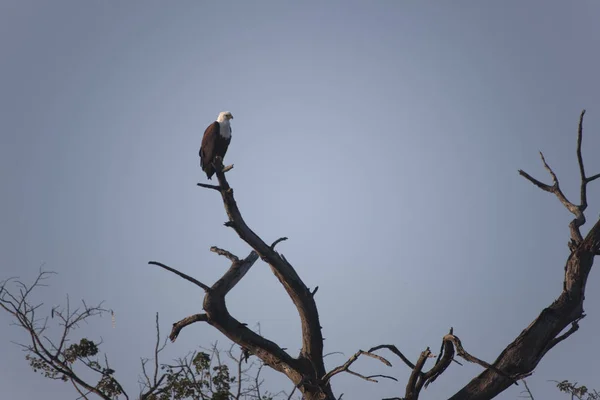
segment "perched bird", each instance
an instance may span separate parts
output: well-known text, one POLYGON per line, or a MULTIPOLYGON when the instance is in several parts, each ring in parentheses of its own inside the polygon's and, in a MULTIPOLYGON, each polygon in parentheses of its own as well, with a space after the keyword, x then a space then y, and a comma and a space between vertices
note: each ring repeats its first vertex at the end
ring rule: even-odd
POLYGON ((217 157, 225 158, 224 157, 230 143, 232 128, 231 130, 230 120, 233 119, 231 112, 227 111, 222 111, 219 115, 216 121, 207 127, 204 133, 199 153, 200 159, 200 165, 202 169, 206 174, 210 181, 215 171, 212 164, 216 156, 217 157))

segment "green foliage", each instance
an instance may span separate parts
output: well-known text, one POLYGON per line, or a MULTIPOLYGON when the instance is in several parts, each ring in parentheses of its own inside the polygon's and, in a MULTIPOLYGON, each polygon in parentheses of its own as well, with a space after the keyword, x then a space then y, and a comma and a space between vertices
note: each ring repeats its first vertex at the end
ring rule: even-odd
POLYGON ((580 400, 600 400, 600 393, 595 390, 590 390, 585 386, 578 386, 578 383, 570 383, 567 379, 560 382, 556 381, 557 383, 557 388, 562 392, 570 394, 572 399, 576 398, 580 400))
POLYGON ((52 379, 60 379, 67 382, 68 378, 66 376, 62 375, 49 364, 40 358, 33 356, 35 355, 27 354, 25 357, 29 363, 31 367, 37 374, 38 370, 44 377, 52 379))
POLYGON ((94 342, 89 340, 83 337, 78 344, 74 344, 68 347, 64 352, 64 356, 66 361, 70 363, 75 362, 79 358, 87 358, 92 357, 98 354, 98 347, 94 342))
MULTIPOLYGON (((194 352, 188 357, 178 360, 177 365, 164 365, 160 366, 162 380, 160 384, 151 389, 146 396, 141 396, 146 400, 241 400, 245 399, 274 400, 273 396, 261 394, 259 399, 258 391, 246 384, 241 392, 237 395, 237 384, 239 379, 248 384, 246 378, 231 375, 229 366, 221 363, 219 356, 219 351, 214 348, 212 354, 205 352, 194 352), (235 384, 236 394, 232 392, 232 384, 235 384)), ((46 360, 35 353, 26 354, 26 358, 34 372, 39 372, 47 378, 66 381, 75 376, 74 367, 78 360, 88 368, 100 374, 101 378, 94 388, 105 396, 116 399, 124 393, 120 384, 112 375, 116 372, 107 366, 103 367, 96 358, 99 352, 99 345, 86 338, 82 338, 78 343, 74 343, 63 350, 58 358, 46 360)), ((232 359, 241 363, 242 358, 238 359, 232 359)))
POLYGON ((116 380, 109 374, 105 374, 101 378, 96 387, 99 391, 110 397, 115 398, 119 395, 122 394, 122 390, 120 386, 116 380))
POLYGON ((182 363, 176 366, 162 366, 166 379, 166 384, 161 394, 153 395, 148 398, 150 400, 181 400, 185 399, 228 400, 232 397, 230 393, 231 388, 230 384, 236 382, 236 377, 231 377, 228 365, 221 365, 211 366, 212 362, 211 357, 208 353, 202 352, 197 352, 192 358, 190 364, 182 363))
POLYGON ((52 379, 61 380, 66 382, 70 379, 68 375, 74 376, 73 369, 73 364, 78 360, 82 361, 87 367, 101 374, 101 377, 96 386, 96 389, 107 396, 115 398, 122 394, 122 389, 118 382, 113 378, 114 370, 107 367, 102 367, 98 361, 90 358, 95 356, 99 353, 98 345, 92 341, 86 338, 82 338, 79 343, 75 343, 65 349, 57 359, 51 359, 49 362, 33 354, 27 354, 25 357, 29 362, 34 372, 40 372, 44 377, 52 379))
POLYGON ((27 353, 25 357, 34 372, 47 378, 71 383, 82 397, 108 399, 137 398, 144 400, 270 400, 286 393, 280 392, 273 396, 261 393, 262 381, 259 377, 263 364, 253 361, 249 363, 247 350, 241 349, 239 354, 233 355, 234 344, 227 352, 217 349, 216 344, 206 352, 194 352, 182 359, 177 359, 174 365, 159 363, 159 355, 166 345, 166 338, 161 346, 158 313, 156 317, 156 345, 153 359, 141 359, 143 376, 139 379, 140 387, 139 397, 128 395, 110 367, 106 354, 102 363, 99 359, 101 341, 95 342, 85 337, 69 345, 73 331, 84 321, 107 312, 101 305, 90 307, 83 301, 83 308, 71 309, 67 296, 67 306, 63 308, 52 307, 50 318, 43 319, 35 318, 34 311, 41 306, 30 303, 28 297, 34 288, 40 286, 49 273, 41 271, 33 284, 29 286, 17 281, 18 290, 13 294, 5 289, 7 281, 0 283, 0 310, 4 310, 14 318, 17 324, 27 331, 31 340, 29 344, 19 344, 27 353), (53 320, 58 322, 60 331, 55 341, 45 333, 53 320), (228 361, 234 365, 235 377, 231 374, 229 366, 221 362, 221 355, 226 355, 228 361))

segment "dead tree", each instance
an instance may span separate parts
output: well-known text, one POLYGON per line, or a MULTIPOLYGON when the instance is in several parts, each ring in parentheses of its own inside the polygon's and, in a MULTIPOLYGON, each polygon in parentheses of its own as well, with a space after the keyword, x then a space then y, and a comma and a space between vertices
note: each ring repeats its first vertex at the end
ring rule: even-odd
POLYGON ((402 400, 417 400, 422 389, 436 380, 455 359, 455 355, 482 366, 485 370, 452 396, 451 400, 478 400, 491 399, 532 372, 546 353, 577 330, 579 321, 584 317, 583 308, 585 286, 595 255, 600 254, 600 219, 584 238, 580 230, 585 222, 584 212, 587 207, 587 184, 600 177, 600 174, 586 176, 581 150, 584 110, 581 114, 577 139, 577 156, 581 180, 579 205, 571 203, 561 190, 557 177, 540 152, 542 161, 552 178, 553 183, 548 186, 520 170, 520 174, 542 190, 554 194, 575 217, 569 226, 571 237, 569 244, 570 253, 565 266, 564 286, 561 295, 541 313, 491 364, 477 358, 466 352, 452 328, 443 338, 440 351, 437 358, 428 347, 414 364, 393 345, 379 345, 367 351, 359 351, 344 364, 327 372, 323 360, 323 341, 317 308, 314 298, 317 288, 309 290, 288 260, 274 249, 286 237, 280 238, 269 245, 247 226, 239 210, 225 174, 232 166, 224 167, 221 158, 214 163, 219 185, 197 184, 221 194, 228 220, 224 225, 233 229, 254 250, 243 260, 225 250, 212 246, 211 251, 228 258, 232 264, 228 271, 213 285, 209 286, 162 263, 150 262, 172 272, 193 283, 205 291, 203 306, 205 312, 189 316, 174 324, 170 337, 174 341, 183 328, 195 322, 207 322, 230 339, 261 359, 264 363, 287 376, 301 392, 306 400, 336 400, 329 382, 337 373, 346 372, 374 382, 374 376, 364 376, 348 369, 361 354, 375 358, 389 366, 389 361, 372 352, 385 348, 393 352, 412 370, 402 400), (300 316, 302 333, 302 349, 295 358, 275 343, 254 332, 230 314, 225 303, 225 297, 249 270, 259 257, 267 263, 295 305, 300 316), (428 358, 436 358, 435 363, 428 371, 423 371, 428 358))
POLYGON ((460 340, 450 330, 450 334, 443 337, 440 353, 433 367, 428 372, 423 372, 424 363, 431 354, 429 348, 422 353, 417 363, 413 364, 394 347, 389 345, 377 347, 386 347, 398 355, 412 371, 405 393, 404 399, 417 399, 422 388, 435 380, 453 362, 455 353, 468 361, 477 363, 484 367, 484 371, 452 396, 450 400, 484 400, 493 398, 519 380, 530 375, 544 356, 555 346, 578 330, 580 320, 585 317, 583 306, 586 283, 596 255, 600 254, 600 218, 584 237, 580 230, 586 221, 584 213, 587 207, 587 185, 600 177, 600 173, 590 176, 586 175, 581 149, 582 144, 584 109, 580 116, 577 137, 576 153, 580 174, 579 205, 569 201, 561 189, 556 175, 540 152, 542 162, 552 179, 552 184, 545 184, 519 169, 519 174, 539 188, 556 196, 565 207, 575 216, 569 225, 570 239, 568 246, 571 252, 566 261, 563 288, 557 299, 541 311, 538 317, 525 328, 500 354, 492 364, 488 364, 468 354, 462 347, 460 340))
MULTIPOLYGON (((210 250, 231 260, 231 268, 213 285, 209 286, 177 270, 159 262, 152 261, 148 262, 166 269, 193 283, 206 292, 202 306, 205 312, 189 316, 174 324, 170 337, 174 341, 182 329, 195 322, 206 322, 220 331, 231 340, 262 360, 265 364, 287 376, 301 393, 306 400, 335 400, 330 384, 330 379, 339 372, 346 371, 368 380, 374 381, 375 376, 363 376, 348 369, 351 363, 361 355, 367 355, 390 365, 383 357, 360 351, 346 364, 328 372, 324 369, 323 338, 317 308, 314 297, 318 287, 311 291, 304 283, 293 267, 284 256, 275 250, 276 245, 287 238, 281 237, 269 245, 248 227, 243 218, 234 199, 233 190, 226 179, 225 174, 232 166, 225 167, 219 157, 214 163, 219 185, 210 185, 198 183, 199 186, 220 192, 229 219, 224 225, 235 230, 239 237, 253 248, 246 258, 241 259, 227 251, 213 246, 210 250), (253 331, 230 314, 226 306, 225 297, 246 274, 259 257, 267 263, 293 302, 300 316, 302 335, 302 347, 299 354, 295 357, 275 343, 253 331)), ((386 376, 378 376, 393 379, 386 376)))

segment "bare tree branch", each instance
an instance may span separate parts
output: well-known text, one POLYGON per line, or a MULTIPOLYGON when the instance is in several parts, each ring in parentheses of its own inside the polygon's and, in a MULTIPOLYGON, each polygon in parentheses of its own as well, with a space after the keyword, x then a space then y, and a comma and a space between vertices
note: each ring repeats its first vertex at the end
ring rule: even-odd
POLYGON ((159 320, 159 316, 157 312, 156 315, 156 330, 157 334, 155 346, 154 359, 154 364, 155 368, 154 375, 154 384, 158 386, 158 381, 157 377, 159 369, 158 360, 159 356, 159 352, 166 346, 166 341, 161 348, 160 345, 160 335, 159 320))
POLYGON ((239 262, 239 258, 228 251, 219 248, 215 246, 212 246, 209 250, 219 255, 224 256, 230 260, 232 262, 239 262))
MULTIPOLYGON (((206 290, 203 307, 207 314, 196 314, 175 323, 170 336, 171 340, 175 340, 183 328, 195 322, 204 321, 215 327, 233 341, 259 357, 267 364, 280 371, 296 371, 299 367, 300 363, 289 355, 276 344, 255 333, 230 315, 225 304, 225 296, 243 277, 257 260, 259 255, 253 250, 243 261, 228 251, 213 247, 211 250, 232 260, 232 264, 222 277, 210 288, 206 290)), ((221 169, 217 168, 218 173, 222 174, 221 169)), ((150 262, 160 266, 160 263, 150 262)))
POLYGON ((368 350, 369 353, 373 353, 372 352, 380 349, 385 348, 391 351, 399 357, 400 357, 403 362, 412 370, 416 369, 415 368, 415 365, 411 362, 399 351, 395 345, 392 345, 385 344, 377 346, 376 346, 368 350))
MULTIPOLYGON (((540 151, 540 157, 545 168, 551 176, 552 184, 545 184, 520 169, 520 174, 539 188, 555 195, 559 200, 575 217, 569 225, 571 239, 569 246, 572 252, 567 261, 563 291, 557 300, 548 307, 503 351, 495 362, 490 364, 475 357, 465 351, 459 339, 451 332, 443 338, 439 356, 431 369, 424 373, 424 367, 427 360, 435 357, 429 348, 423 351, 414 365, 394 345, 383 345, 375 347, 367 352, 359 352, 344 364, 327 373, 323 361, 323 339, 314 294, 318 288, 311 292, 285 257, 273 249, 283 238, 276 240, 270 246, 248 227, 241 214, 224 173, 228 168, 223 166, 222 159, 218 158, 213 162, 219 186, 198 184, 203 187, 219 191, 229 220, 224 225, 234 229, 240 238, 253 248, 253 252, 243 261, 227 251, 216 248, 210 249, 232 261, 231 268, 209 289, 204 285, 200 286, 206 291, 203 306, 206 312, 205 317, 186 323, 179 322, 179 329, 173 337, 177 336, 181 328, 199 320, 206 321, 248 352, 260 358, 265 364, 287 375, 308 400, 324 399, 331 400, 335 399, 329 383, 331 377, 340 372, 347 372, 371 381, 374 376, 363 376, 349 369, 359 355, 386 348, 398 355, 412 371, 406 387, 406 400, 416 400, 421 390, 443 373, 454 360, 455 353, 468 361, 481 365, 486 370, 454 395, 452 399, 489 399, 532 372, 546 352, 577 330, 579 320, 583 315, 583 302, 585 286, 595 255, 600 254, 600 220, 596 223, 584 238, 579 230, 586 222, 584 212, 587 206, 587 184, 600 176, 586 177, 581 150, 584 110, 581 114, 577 140, 577 156, 581 181, 579 206, 570 202, 562 190, 557 176, 540 151), (294 358, 276 344, 257 334, 230 315, 225 304, 225 296, 244 276, 258 257, 267 263, 286 291, 299 313, 302 330, 302 348, 298 357, 294 358), (565 334, 559 335, 568 325, 572 326, 565 334)), ((187 275, 178 274, 191 281, 187 275)))
MULTIPOLYGON (((521 170, 519 170, 520 175, 521 175, 543 190, 554 194, 567 209, 576 216, 575 220, 571 223, 571 239, 577 243, 580 243, 583 239, 579 229, 585 222, 585 217, 583 213, 585 207, 577 206, 570 202, 566 197, 560 188, 558 179, 555 173, 547 163, 542 152, 540 152, 540 155, 545 168, 551 176, 554 184, 552 186, 544 184, 533 178, 528 174, 521 170)), ((585 187, 587 183, 584 179, 582 182, 582 193, 585 193, 585 187)))
MULTIPOLYGON (((253 248, 264 261, 268 262, 276 276, 285 288, 298 310, 301 319, 303 338, 302 355, 307 358, 324 374, 324 366, 322 358, 323 343, 317 309, 313 297, 309 295, 308 289, 291 265, 268 245, 246 225, 238 208, 233 195, 233 191, 230 187, 220 166, 216 166, 216 172, 221 188, 221 193, 226 211, 233 228, 240 237, 253 248)), ((222 164, 222 160, 217 160, 216 164, 222 164)))
POLYGON ((88 400, 87 394, 91 393, 88 390, 88 393, 84 394, 77 384, 73 379, 69 379, 73 386, 80 395, 80 399, 81 398, 88 400))
POLYGON ((209 317, 205 314, 195 314, 185 318, 173 324, 173 328, 169 337, 172 342, 174 342, 178 336, 181 330, 187 326, 193 323, 200 322, 207 322, 209 317))
MULTIPOLYGON (((211 289, 217 293, 215 293, 205 297, 205 304, 208 299, 220 297, 224 298, 228 292, 234 288, 250 269, 258 259, 258 255, 255 251, 251 251, 249 255, 244 259, 240 261, 234 261, 228 271, 226 271, 222 278, 215 283, 211 289)), ((232 255, 233 260, 238 257, 232 255)))
POLYGON ((210 288, 206 285, 195 279, 181 272, 162 263, 154 261, 149 261, 148 264, 152 265, 156 265, 171 272, 172 272, 188 281, 193 283, 201 288, 205 291, 210 291, 210 288))
POLYGON ((533 395, 525 379, 522 379, 522 381, 525 387, 525 390, 521 393, 526 394, 527 398, 531 400, 535 400, 533 395))
MULTIPOLYGON (((156 339, 154 351, 153 364, 154 371, 151 380, 147 372, 145 366, 148 360, 149 359, 142 359, 141 364, 145 381, 140 394, 140 399, 143 400, 151 398, 154 398, 166 390, 168 390, 168 385, 164 385, 165 381, 167 378, 168 374, 164 373, 159 374, 161 367, 159 364, 159 354, 165 349, 167 342, 166 338, 161 344, 160 334, 159 315, 160 314, 156 313, 155 321, 156 335, 156 339)), ((175 374, 170 377, 175 378, 179 375, 175 374)))
POLYGON ((422 370, 428 358, 434 357, 429 348, 428 346, 425 351, 422 352, 410 376, 407 384, 406 389, 405 400, 414 400, 418 399, 419 393, 424 381, 423 377, 424 375, 422 370))
MULTIPOLYGON (((26 330, 31 338, 31 344, 17 344, 28 353, 27 358, 34 369, 40 371, 49 379, 70 382, 80 399, 102 398, 106 400, 119 398, 130 399, 122 386, 113 376, 114 372, 105 354, 102 363, 96 355, 103 341, 93 342, 84 338, 78 343, 70 343, 70 334, 80 324, 109 311, 98 306, 94 308, 83 301, 81 307, 73 307, 67 295, 66 307, 55 306, 50 309, 52 318, 39 318, 35 313, 43 304, 33 304, 29 298, 35 288, 41 286, 50 273, 41 271, 32 285, 27 285, 15 278, 0 282, 0 308, 16 319, 16 325, 26 330), (56 341, 48 334, 41 335, 46 330, 49 319, 58 323, 62 330, 58 332, 56 341), (99 375, 97 383, 90 381, 93 377, 89 372, 99 375), (89 370, 88 373, 80 373, 78 367, 89 370), (17 289, 10 291, 12 285, 17 289)), ((241 364, 249 359, 243 348, 238 357, 234 356, 231 350, 227 353, 237 366, 237 375, 230 374, 228 366, 221 362, 216 344, 212 346, 210 364, 195 351, 173 365, 161 364, 158 358, 168 342, 160 336, 159 314, 155 315, 156 339, 152 359, 142 358, 141 363, 143 375, 139 377, 140 389, 138 399, 143 400, 157 399, 185 392, 191 398, 206 400, 228 393, 230 398, 236 400, 251 399, 256 394, 260 395, 263 382, 260 375, 263 364, 257 369, 253 360, 247 367, 241 364), (232 377, 237 383, 237 390, 228 390, 232 377), (213 361, 219 364, 217 369, 210 368, 213 361)), ((208 321, 207 314, 196 314, 179 322, 174 331, 197 321, 208 321)), ((259 256, 251 253, 248 259, 238 261, 231 269, 245 268, 242 264, 255 261, 259 256)), ((277 399, 284 392, 274 393, 264 392, 270 398, 277 399)), ((227 290, 227 285, 216 283, 217 291, 227 290)))
POLYGON ((588 183, 589 183, 599 178, 600 178, 600 172, 599 174, 593 175, 593 176, 586 179, 588 183))
POLYGON ((285 241, 289 239, 286 237, 282 237, 278 239, 273 242, 270 247, 272 248, 270 249, 274 249, 277 244, 283 241, 285 241))
POLYGON ((480 365, 484 368, 493 370, 497 373, 507 378, 512 379, 514 384, 518 386, 518 382, 508 374, 503 372, 494 366, 476 357, 471 355, 464 349, 460 340, 457 336, 453 335, 451 329, 451 333, 443 337, 443 342, 451 342, 454 346, 458 355, 467 361, 480 365))
MULTIPOLYGON (((285 257, 274 250, 275 245, 286 238, 280 238, 269 246, 247 226, 241 215, 233 195, 233 191, 226 179, 225 172, 230 168, 224 167, 221 158, 216 158, 213 163, 220 186, 199 184, 199 186, 220 191, 229 220, 225 225, 234 229, 242 239, 255 250, 244 260, 239 260, 230 253, 216 248, 211 250, 227 257, 233 262, 226 274, 210 288, 194 279, 158 262, 150 262, 177 274, 203 288, 206 292, 203 305, 208 323, 215 327, 230 339, 261 359, 266 364, 287 375, 298 388, 307 396, 323 396, 328 399, 334 398, 329 384, 318 379, 326 374, 323 358, 323 339, 316 304, 312 294, 285 257), (302 329, 302 349, 298 358, 293 358, 276 344, 253 332, 230 315, 225 304, 225 296, 245 274, 258 257, 269 264, 273 272, 285 289, 298 310, 302 329)), ((178 331, 172 331, 171 337, 175 338, 183 326, 188 326, 180 322, 178 331)))
POLYGON ((349 367, 362 355, 377 359, 386 365, 386 366, 391 367, 392 365, 389 361, 382 357, 371 353, 360 350, 352 356, 348 361, 342 365, 335 368, 326 374, 322 379, 324 382, 328 382, 331 378, 337 374, 343 372, 347 372, 359 376, 364 379, 369 380, 365 377, 357 374, 353 372, 349 371, 349 367))
POLYGON ((198 186, 205 188, 211 189, 213 190, 220 191, 220 187, 216 185, 206 184, 201 183, 197 183, 197 187, 198 186))
POLYGON ((580 116, 577 140, 577 158, 579 166, 581 205, 575 205, 569 202, 559 188, 558 179, 543 159, 545 166, 551 173, 554 184, 550 186, 542 183, 520 170, 519 173, 532 183, 544 190, 555 194, 561 202, 575 217, 569 225, 571 240, 569 245, 571 252, 566 262, 563 288, 558 298, 542 311, 536 319, 511 343, 504 349, 493 364, 494 369, 488 368, 454 395, 450 400, 481 400, 493 398, 522 377, 532 372, 546 353, 558 343, 576 331, 578 327, 577 322, 583 317, 583 306, 586 283, 593 264, 594 258, 600 251, 600 220, 597 221, 584 238, 579 229, 586 221, 583 213, 587 205, 587 184, 596 179, 597 175, 587 178, 581 153, 584 109, 580 116), (560 333, 570 325, 571 329, 560 337, 560 333), (504 374, 497 372, 504 370, 504 374))
POLYGON ((288 394, 287 400, 291 400, 293 396, 293 395, 297 389, 297 388, 295 385, 292 390, 289 395, 288 394))
POLYGON ((395 378, 390 376, 384 375, 375 375, 365 376, 351 370, 347 369, 345 372, 370 382, 377 383, 378 381, 372 378, 379 377, 384 378, 396 381, 399 381, 395 378))
MULTIPOLYGON (((516 379, 492 365, 468 353, 463 347, 459 338, 453 334, 453 329, 451 328, 449 333, 443 337, 440 353, 433 367, 428 371, 424 373, 423 369, 428 358, 435 358, 429 348, 422 352, 416 364, 413 365, 394 345, 382 345, 374 347, 371 351, 383 348, 387 348, 399 356, 412 370, 411 374, 407 383, 405 395, 405 400, 414 400, 418 399, 422 389, 427 387, 432 383, 445 371, 452 361, 458 362, 454 359, 455 353, 470 362, 480 365, 486 369, 492 370, 500 375, 509 379, 518 386, 516 379)), ((520 375, 521 378, 526 375, 520 375)))

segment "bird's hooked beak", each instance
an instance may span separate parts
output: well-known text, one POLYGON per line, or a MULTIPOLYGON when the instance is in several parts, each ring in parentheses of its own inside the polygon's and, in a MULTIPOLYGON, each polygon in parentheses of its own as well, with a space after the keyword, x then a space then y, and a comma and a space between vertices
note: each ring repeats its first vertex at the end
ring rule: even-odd
POLYGON ((233 119, 234 118, 232 114, 230 117, 230 119, 233 119))

